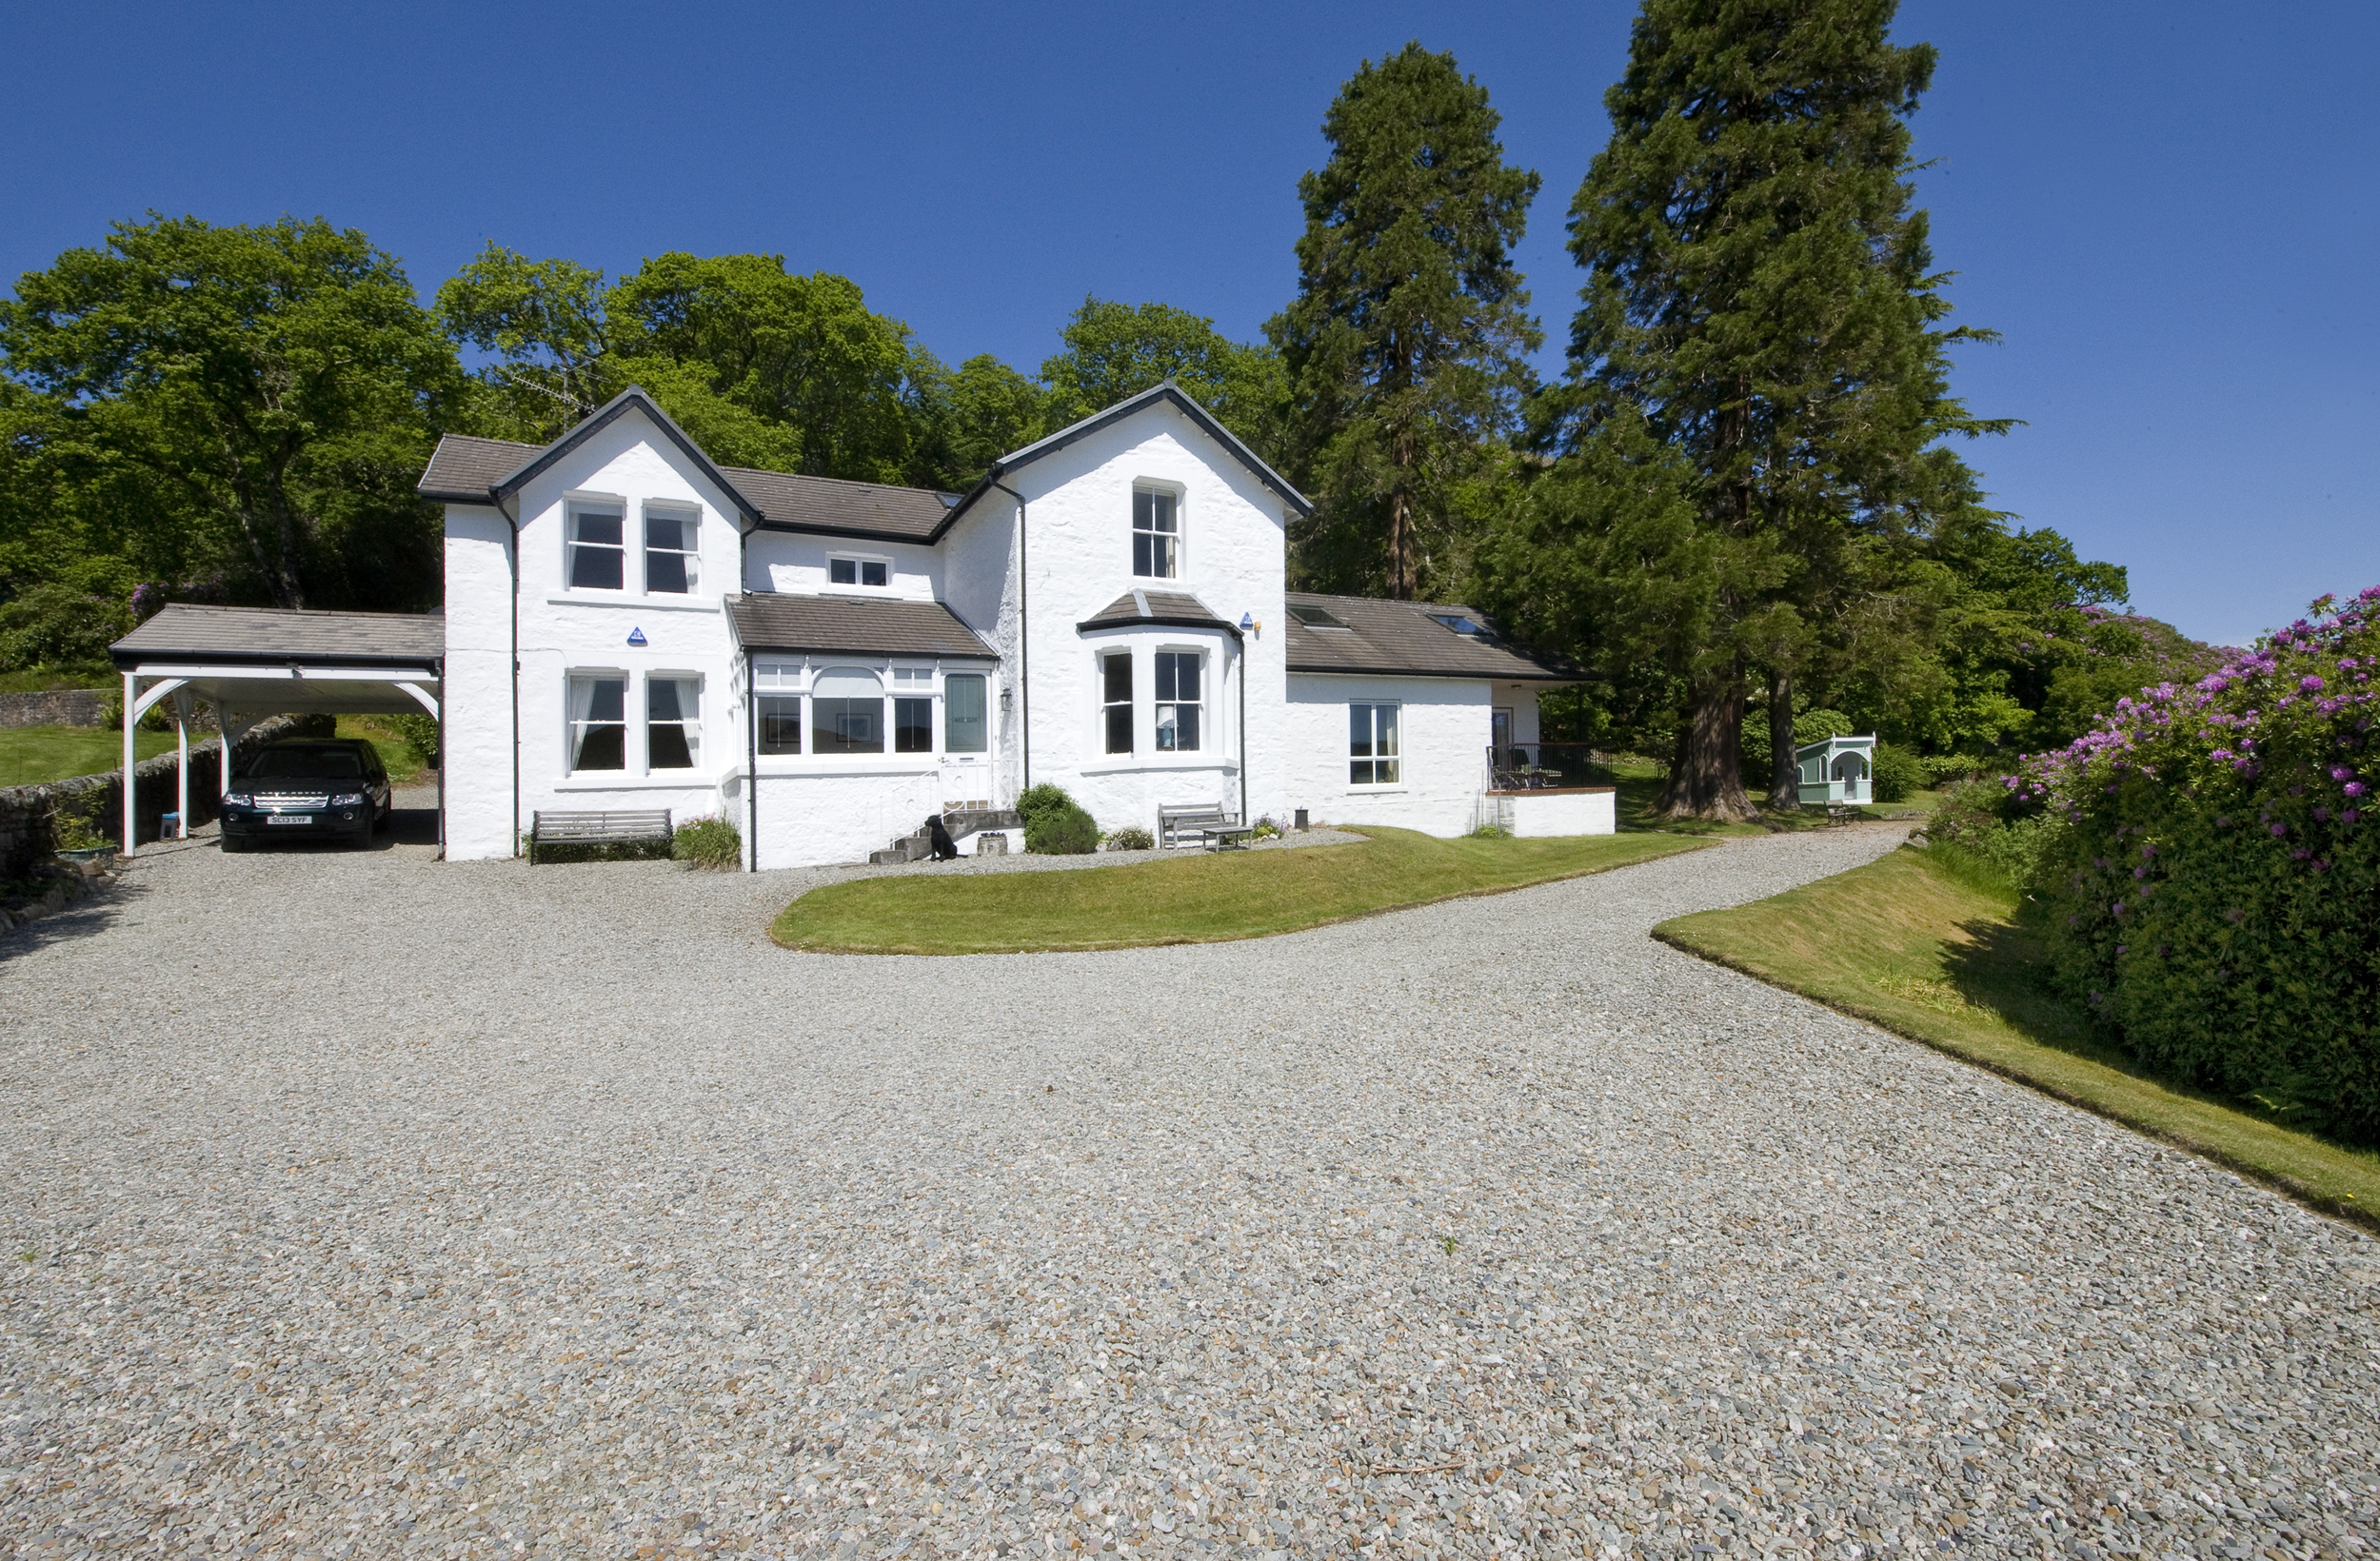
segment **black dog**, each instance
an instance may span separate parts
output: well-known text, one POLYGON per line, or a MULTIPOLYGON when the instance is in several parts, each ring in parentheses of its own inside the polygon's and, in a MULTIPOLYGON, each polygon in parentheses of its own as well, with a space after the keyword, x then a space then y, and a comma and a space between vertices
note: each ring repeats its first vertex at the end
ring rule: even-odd
POLYGON ((937 814, 928 816, 926 825, 929 832, 932 849, 932 860, 938 861, 956 860, 960 854, 956 843, 946 829, 942 816, 937 814))

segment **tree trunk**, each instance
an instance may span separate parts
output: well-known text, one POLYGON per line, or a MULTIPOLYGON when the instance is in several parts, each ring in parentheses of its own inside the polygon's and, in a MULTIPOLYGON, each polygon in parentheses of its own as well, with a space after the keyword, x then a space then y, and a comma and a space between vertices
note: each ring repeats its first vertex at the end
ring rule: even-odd
POLYGON ((1799 774, 1795 753, 1795 735, 1792 703, 1792 678, 1780 673, 1772 679, 1768 706, 1772 761, 1767 808, 1772 811, 1798 809, 1798 798, 1799 774))
POLYGON ((1412 484, 1413 445, 1410 433, 1400 431, 1392 441, 1392 459, 1398 474, 1390 497, 1390 518, 1388 595, 1395 600, 1413 600, 1418 593, 1418 575, 1412 506, 1412 484))
POLYGON ((1713 685, 1697 690, 1688 718, 1678 730, 1669 775, 1656 808, 1665 817, 1728 822, 1755 821, 1760 817, 1743 788, 1741 778, 1741 726, 1746 701, 1741 685, 1713 685))

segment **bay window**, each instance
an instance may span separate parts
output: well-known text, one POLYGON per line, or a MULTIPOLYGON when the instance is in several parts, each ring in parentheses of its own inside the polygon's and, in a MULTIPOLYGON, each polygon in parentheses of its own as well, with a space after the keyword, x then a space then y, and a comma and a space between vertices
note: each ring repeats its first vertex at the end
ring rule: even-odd
POLYGON ((1155 744, 1159 752, 1195 752, 1200 748, 1201 685, 1202 656, 1198 652, 1158 652, 1155 658, 1155 744))
POLYGON ((1128 650, 1106 654, 1100 658, 1102 717, 1104 733, 1104 751, 1109 754, 1130 754, 1134 752, 1133 728, 1133 682, 1132 659, 1128 650))

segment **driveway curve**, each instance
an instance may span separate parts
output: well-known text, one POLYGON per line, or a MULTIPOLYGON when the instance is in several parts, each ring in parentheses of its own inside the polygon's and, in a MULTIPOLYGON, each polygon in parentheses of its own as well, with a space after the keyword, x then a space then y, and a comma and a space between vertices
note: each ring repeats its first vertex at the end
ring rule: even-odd
POLYGON ((797 955, 766 942, 765 920, 823 873, 713 877, 652 865, 438 864, 425 847, 224 858, 195 842, 141 860, 104 904, 0 939, 0 1535, 13 1554, 509 1555, 1590 1554, 2362 1554, 2380 1530, 2380 1245, 2185 1155, 1650 940, 1656 921, 1779 892, 1890 850, 1894 829, 1746 840, 1597 877, 1240 944, 934 960, 797 955))

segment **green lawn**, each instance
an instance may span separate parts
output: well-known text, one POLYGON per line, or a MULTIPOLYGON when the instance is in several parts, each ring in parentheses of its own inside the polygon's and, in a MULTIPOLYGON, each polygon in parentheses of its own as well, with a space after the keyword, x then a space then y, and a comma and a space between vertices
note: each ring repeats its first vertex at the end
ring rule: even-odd
POLYGON ((788 947, 838 953, 959 954, 1093 950, 1245 939, 1289 932, 1461 896, 1490 894, 1605 870, 1697 846, 1683 838, 1656 835, 1448 840, 1379 827, 1362 843, 1172 857, 1106 869, 936 877, 931 868, 823 887, 797 899, 770 928, 773 939, 788 947))
POLYGON ((2042 947, 2017 920, 2014 896, 1972 882, 1935 855, 1905 847, 1858 869, 1755 903, 1676 919, 1656 928, 1654 936, 2205 1156, 2321 1208, 2380 1229, 2380 1155, 2345 1148, 2284 1123, 2284 1111, 2260 1101, 2220 1098, 2151 1076, 2124 1055, 2092 1040, 2078 1014, 2046 989, 2042 947))
MULTIPOLYGON (((114 727, 92 728, 58 725, 0 728, 0 785, 30 784, 114 770, 121 765, 121 730, 114 727)), ((174 734, 140 730, 135 733, 135 754, 142 759, 174 751, 174 734)))
POLYGON ((343 739, 359 739, 370 742, 388 773, 393 785, 407 786, 424 783, 431 774, 419 754, 406 738, 374 717, 367 715, 345 715, 337 718, 336 736, 343 739))
MULTIPOLYGON (((1737 837, 1825 827, 1832 821, 1825 807, 1804 807, 1770 815, 1766 823, 1725 823, 1673 820, 1657 816, 1654 810, 1662 783, 1662 769, 1648 760, 1623 760, 1614 765, 1618 828, 1623 831, 1656 830, 1708 837, 1737 837)), ((1855 810, 1874 819, 1921 818, 1929 816, 1944 795, 1928 790, 1898 803, 1865 805, 1855 810)), ((1765 794, 1756 790, 1752 793, 1755 804, 1765 794)))

